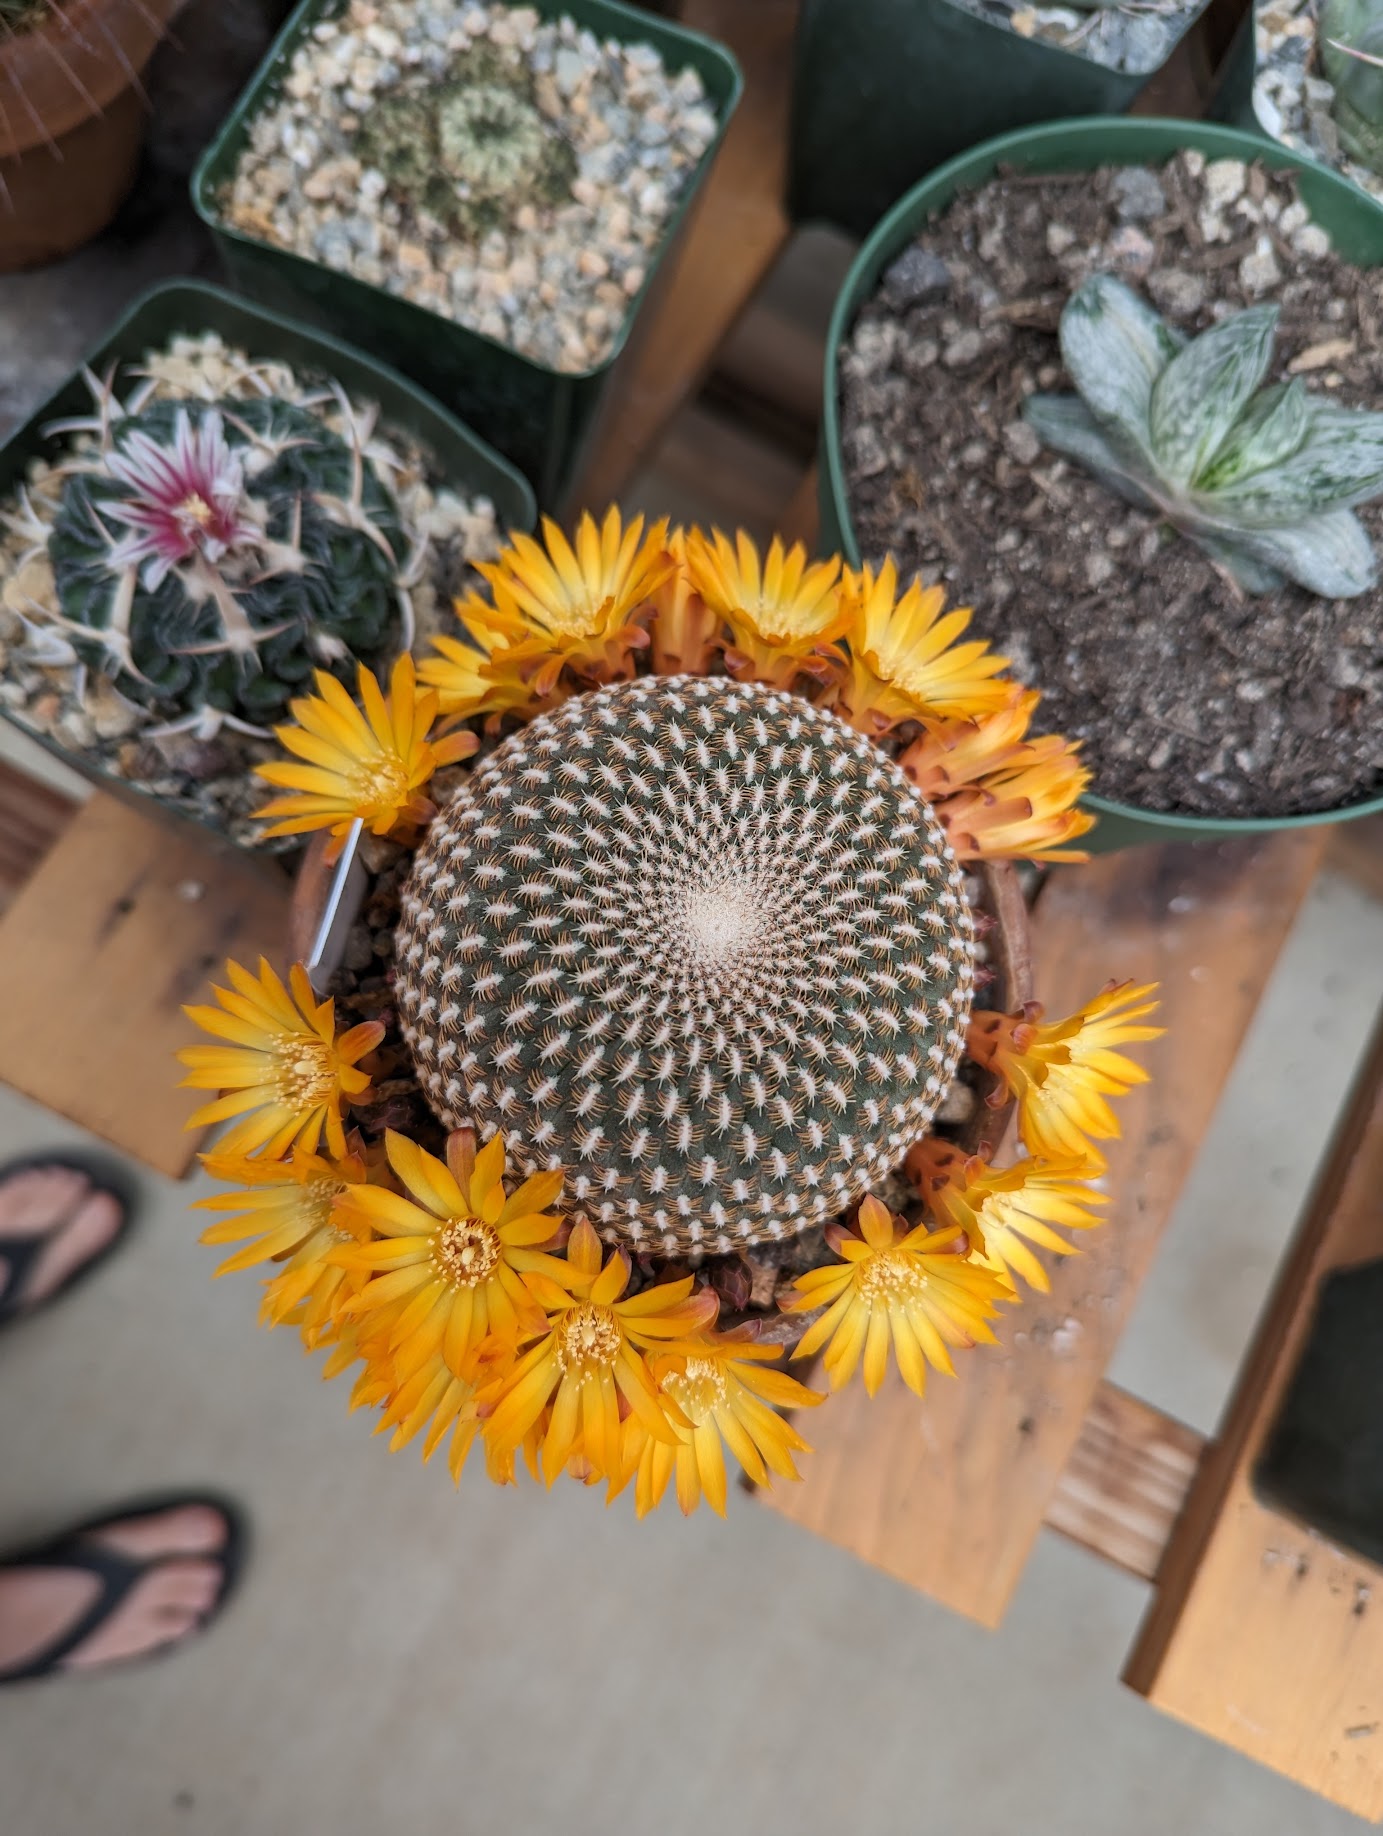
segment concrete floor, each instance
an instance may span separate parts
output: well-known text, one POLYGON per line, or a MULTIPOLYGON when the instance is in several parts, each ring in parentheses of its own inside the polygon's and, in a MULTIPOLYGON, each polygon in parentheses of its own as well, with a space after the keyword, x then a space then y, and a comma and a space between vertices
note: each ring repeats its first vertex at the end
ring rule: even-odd
MULTIPOLYGON (((0 1342, 0 1546, 149 1488, 211 1484, 235 1494, 253 1514, 257 1541, 241 1597, 204 1643, 137 1673, 41 1685, 4 1698, 0 1718, 0 1830, 9 1836, 455 1836, 559 1828, 576 1836, 766 1831, 1065 1836, 1335 1836, 1353 1819, 1158 1715, 1115 1681, 1146 1590, 1050 1535, 1041 1540, 1006 1625, 991 1635, 736 1497, 729 1522, 664 1514, 637 1526, 625 1499, 610 1510, 576 1488, 495 1490, 474 1474, 455 1495, 444 1472, 386 1452, 285 1336, 256 1332, 251 1277, 214 1284, 186 1204, 193 1191, 148 1177, 138 1235, 97 1281, 0 1342)), ((1303 913, 1113 1375, 1205 1429, 1212 1425, 1383 987, 1383 909, 1327 876, 1303 913)), ((72 1128, 0 1090, 0 1154, 74 1140, 72 1128)))

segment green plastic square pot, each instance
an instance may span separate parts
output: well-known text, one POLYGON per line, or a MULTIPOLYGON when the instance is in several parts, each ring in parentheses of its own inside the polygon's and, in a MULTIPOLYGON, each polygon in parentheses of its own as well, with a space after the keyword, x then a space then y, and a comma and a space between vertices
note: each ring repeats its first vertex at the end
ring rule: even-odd
MULTIPOLYGON (((826 345, 821 449, 819 546, 823 552, 838 550, 856 567, 862 558, 848 507, 840 428, 838 358, 859 307, 873 295, 888 264, 959 191, 984 184, 1000 166, 1039 172, 1090 170, 1106 164, 1161 164, 1182 148, 1198 148, 1209 158, 1260 160, 1271 169, 1300 172, 1300 194, 1314 221, 1328 232, 1340 254, 1361 267, 1383 266, 1383 211, 1351 182, 1257 134, 1229 127, 1175 120, 1098 118, 1022 130, 992 140, 947 163, 907 193, 872 230, 848 272, 833 311, 826 345)), ((1099 853, 1144 843, 1234 837, 1346 820, 1383 811, 1383 794, 1328 811, 1280 818, 1214 819, 1147 811, 1090 794, 1083 803, 1100 818, 1086 845, 1099 853)))
MULTIPOLYGON (((1257 70, 1256 16, 1258 2, 1254 0, 1237 29, 1223 64, 1209 113, 1212 118, 1252 133, 1302 166, 1313 165, 1330 172, 1334 168, 1286 146, 1263 126, 1258 116, 1254 95, 1257 70)), ((1383 203, 1345 175, 1337 173, 1338 177, 1348 184, 1375 210, 1383 212, 1383 203)))
POLYGON ((742 91, 741 73, 731 54, 713 40, 615 0, 528 0, 546 18, 569 16, 604 39, 652 44, 672 72, 691 66, 700 74, 720 123, 717 134, 690 178, 649 262, 643 287, 631 302, 608 357, 585 372, 558 372, 450 319, 334 269, 245 235, 225 223, 217 200, 233 176, 255 120, 277 98, 297 47, 319 20, 338 16, 346 0, 302 0, 193 174, 192 195, 196 209, 215 235, 231 278, 251 296, 312 321, 374 352, 418 382, 474 427, 529 478, 544 508, 557 508, 576 470, 582 446, 630 328, 700 189, 742 91))
MULTIPOLYGON (((919 177, 987 138, 1032 123, 1125 112, 1157 73, 1119 71, 1040 39, 1027 39, 948 0, 804 0, 797 34, 789 163, 789 203, 796 221, 825 220, 861 237, 919 177)), ((1203 8, 1204 0, 1184 24, 1188 31, 1203 8)))
MULTIPOLYGON (((84 367, 101 377, 117 365, 134 363, 179 335, 211 331, 257 358, 280 360, 299 370, 317 371, 337 378, 352 397, 377 403, 384 422, 412 435, 433 459, 438 476, 462 493, 489 497, 500 529, 532 530, 537 511, 531 488, 518 470, 404 377, 341 342, 202 283, 180 282, 158 286, 136 301, 86 360, 84 367)), ((0 448, 0 498, 21 483, 31 459, 61 450, 66 437, 44 438, 48 424, 89 411, 91 394, 79 370, 43 403, 0 448)), ((147 812, 151 805, 170 821, 195 827, 231 848, 236 845, 227 837, 120 778, 103 771, 0 703, 0 715, 44 750, 100 788, 147 812)))

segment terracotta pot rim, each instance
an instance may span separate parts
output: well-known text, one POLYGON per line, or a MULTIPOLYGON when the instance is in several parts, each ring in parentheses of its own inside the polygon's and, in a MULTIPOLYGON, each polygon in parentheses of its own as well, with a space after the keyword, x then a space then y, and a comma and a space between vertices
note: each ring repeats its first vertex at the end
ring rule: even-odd
POLYGON ((0 115, 0 159, 16 158, 35 150, 46 150, 85 121, 102 113, 121 95, 135 85, 183 0, 66 0, 46 19, 0 42, 0 102, 15 93, 23 100, 0 115))

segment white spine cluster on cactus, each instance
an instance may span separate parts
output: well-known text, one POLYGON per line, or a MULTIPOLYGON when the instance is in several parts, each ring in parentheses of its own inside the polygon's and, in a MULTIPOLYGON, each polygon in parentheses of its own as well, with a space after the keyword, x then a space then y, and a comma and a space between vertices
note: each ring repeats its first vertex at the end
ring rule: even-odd
POLYGON ((784 692, 712 677, 642 678, 570 700, 499 745, 433 823, 403 893, 396 976, 401 1024, 429 1100, 445 1124, 502 1133, 521 1167, 566 1166, 568 1204, 612 1240, 668 1252, 723 1252, 790 1235, 837 1214, 896 1165, 930 1122, 961 1057, 973 985, 974 930, 959 869, 925 801, 897 768, 838 718, 784 692))

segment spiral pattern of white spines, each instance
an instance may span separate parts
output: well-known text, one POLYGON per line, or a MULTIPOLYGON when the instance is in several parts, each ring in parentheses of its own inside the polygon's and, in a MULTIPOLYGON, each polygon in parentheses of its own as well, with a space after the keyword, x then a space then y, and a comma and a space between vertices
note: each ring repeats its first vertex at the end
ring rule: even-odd
POLYGON ((565 1209, 589 1217, 606 1240, 668 1253, 718 1253, 778 1239, 836 1215, 897 1163, 930 1122, 960 1059, 973 986, 974 932, 960 871, 926 802, 877 747, 834 717, 789 694, 718 678, 650 676, 572 699, 500 744, 433 822, 404 889, 395 976, 401 1022, 427 1098, 445 1124, 503 1133, 520 1168, 566 1167, 565 1209))

